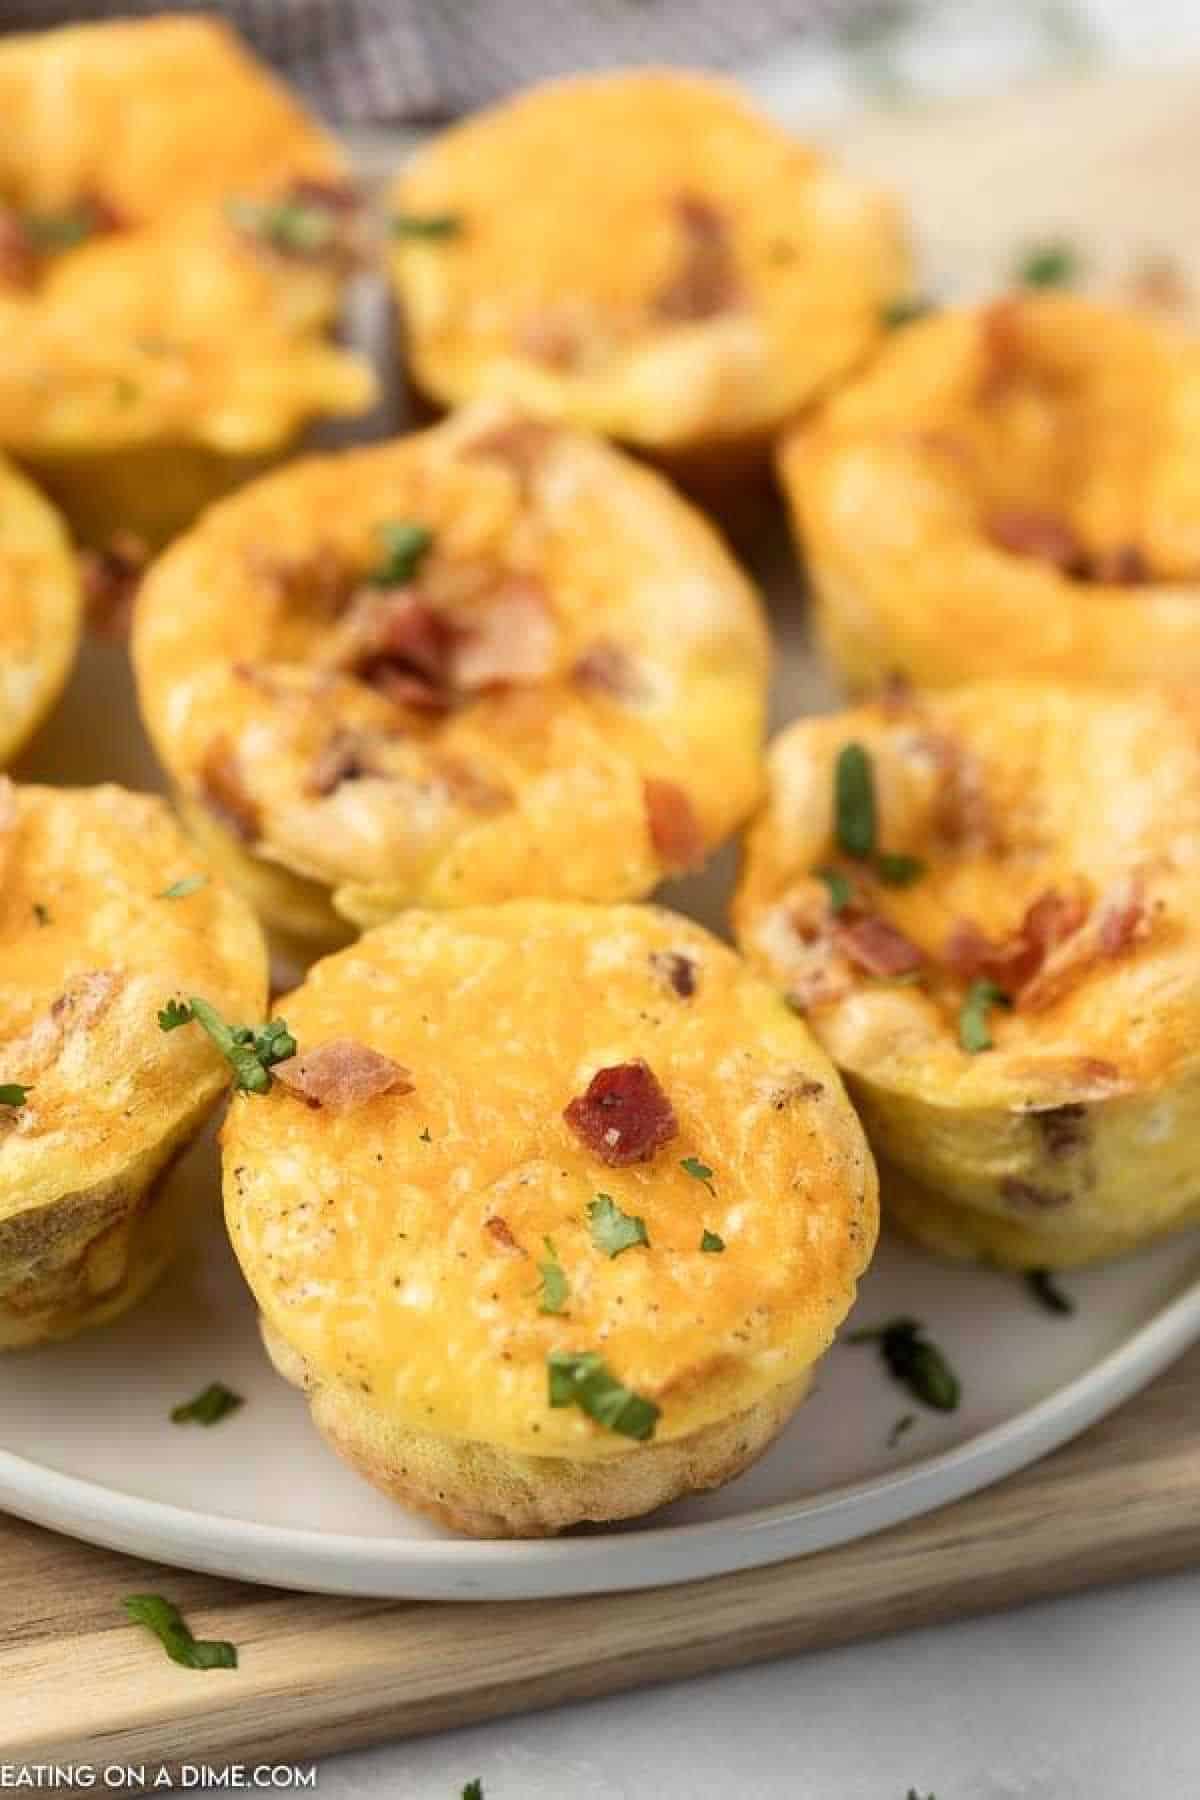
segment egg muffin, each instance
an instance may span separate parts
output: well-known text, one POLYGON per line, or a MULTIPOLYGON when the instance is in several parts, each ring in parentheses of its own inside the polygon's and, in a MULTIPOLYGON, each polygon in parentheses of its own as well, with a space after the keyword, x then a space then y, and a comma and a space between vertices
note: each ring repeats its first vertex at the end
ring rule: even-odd
POLYGON ((111 1319, 138 1300, 164 1268, 184 1230, 182 1189, 159 1179, 200 1128, 225 1086, 230 1067, 205 1034, 160 1029, 176 995, 198 992, 232 1020, 260 1021, 266 998, 266 956, 261 934, 249 908, 205 870, 160 799, 111 786, 68 790, 15 786, 0 776, 0 1349, 26 1346, 111 1319))
POLYGON ((1061 1267, 1114 1255, 1200 1217, 1200 960, 1191 933, 1200 911, 1200 736, 1194 695, 1178 690, 1057 684, 1017 678, 922 695, 899 688, 856 711, 793 724, 771 748, 768 805, 750 832, 734 920, 743 950, 792 999, 844 1075, 881 1164, 885 1209, 931 1249, 1021 1267, 1061 1267))
POLYGON ((79 643, 82 607, 79 573, 64 526, 52 507, 0 457, 0 767, 17 753, 57 698, 69 674, 79 643))
POLYGON ((1074 680, 1200 681, 1200 340, 1142 311, 1124 310, 1066 294, 1030 292, 975 309, 933 314, 897 330, 870 371, 833 401, 817 422, 785 438, 778 463, 811 583, 822 646, 852 691, 870 690, 895 671, 926 688, 1019 673, 1074 680))
POLYGON ((282 1007, 299 1054, 273 1068, 270 1091, 235 1098, 222 1131, 226 1217, 236 1254, 260 1307, 267 1346, 280 1371, 307 1391, 315 1422, 339 1453, 383 1491, 455 1529, 477 1536, 544 1536, 584 1521, 626 1518, 739 1474, 786 1423, 849 1306, 877 1236, 876 1177, 865 1141, 832 1065, 768 984, 698 925, 665 910, 531 901, 445 913, 413 910, 317 965, 282 1007))
POLYGON ((160 542, 211 498, 259 468, 316 416, 361 411, 374 393, 366 365, 331 344, 329 332, 360 229, 357 204, 338 148, 217 21, 166 17, 77 26, 0 40, 0 339, 0 446, 23 459, 58 499, 83 537, 100 544, 118 528, 160 542))
POLYGON ((279 933, 328 945, 409 905, 452 906, 525 897, 623 900, 696 863, 745 817, 759 794, 768 643, 758 600, 716 534, 660 477, 604 443, 485 403, 419 435, 291 465, 217 506, 158 561, 139 591, 132 645, 143 716, 193 829, 279 933))
POLYGON ((763 463, 772 433, 864 358, 880 335, 884 306, 907 279, 906 255, 894 207, 754 110, 731 84, 664 68, 573 78, 535 88, 442 133, 408 163, 391 189, 391 264, 414 385, 444 408, 485 395, 502 395, 547 418, 595 429, 666 461, 674 472, 709 483, 763 463))

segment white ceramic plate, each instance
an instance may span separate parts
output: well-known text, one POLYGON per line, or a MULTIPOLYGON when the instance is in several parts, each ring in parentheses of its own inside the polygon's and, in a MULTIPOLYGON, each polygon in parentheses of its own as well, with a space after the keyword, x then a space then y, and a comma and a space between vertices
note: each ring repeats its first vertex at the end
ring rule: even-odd
MULTIPOLYGON (((210 1138, 181 1163, 173 1179, 200 1184, 205 1222, 192 1249, 148 1303, 117 1324, 63 1345, 5 1356, 0 1394, 0 1504, 39 1523, 140 1555, 236 1577, 316 1590, 432 1598, 521 1598, 639 1587, 703 1577, 806 1553, 880 1529, 982 1486, 1040 1456, 1138 1389, 1200 1332, 1200 1284, 1189 1288, 1200 1239, 1184 1238, 1103 1270, 1062 1279, 1078 1308, 1069 1318, 1045 1313, 1018 1277, 941 1265, 900 1242, 885 1242, 862 1289, 853 1322, 866 1325, 907 1313, 923 1321, 963 1378, 963 1405, 951 1416, 923 1411, 885 1375, 874 1348, 838 1343, 819 1371, 815 1393, 762 1462, 727 1489, 670 1507, 646 1525, 583 1533, 559 1541, 516 1544, 459 1540, 392 1505, 346 1469, 315 1435, 301 1396, 272 1372, 258 1341, 254 1310, 221 1232, 217 1158, 210 1138), (215 1429, 172 1425, 170 1408, 218 1378, 246 1397, 246 1406, 215 1429), (917 1420, 894 1446, 888 1441, 897 1419, 913 1411, 917 1420)), ((89 644, 64 704, 20 772, 24 778, 76 782, 107 778, 149 787, 156 774, 135 718, 123 651, 89 644)), ((781 652, 776 711, 780 717, 825 703, 827 695, 802 639, 800 605, 785 557, 768 576, 781 652)), ((733 864, 728 852, 704 876, 673 891, 674 902, 719 927, 733 864)))
MULTIPOLYGON (((302 1397, 273 1374, 258 1343, 253 1310, 221 1233, 215 1153, 208 1141, 178 1168, 176 1179, 201 1183, 207 1219, 193 1250, 147 1304, 123 1322, 65 1345, 5 1357, 0 1392, 0 1505, 52 1528, 155 1559, 282 1586, 383 1596, 510 1599, 653 1586, 769 1563, 865 1535, 982 1487, 1044 1454, 1139 1389, 1200 1333, 1200 1237, 1183 1238, 1108 1268, 1062 1279, 1078 1308, 1069 1318, 1047 1315, 1018 1278, 938 1264, 900 1243, 885 1241, 862 1290, 854 1325, 910 1314, 923 1321, 963 1377, 963 1405, 951 1416, 924 1412, 888 1380, 873 1348, 838 1343, 822 1365, 813 1396, 756 1468, 720 1492, 675 1505, 643 1525, 520 1544, 458 1540, 389 1504, 337 1461, 312 1431, 302 1397), (246 1396, 245 1408, 213 1430, 171 1425, 170 1408, 218 1378, 246 1396), (918 1420, 895 1445, 888 1444, 896 1420, 913 1411, 918 1420)), ((1119 156, 1124 115, 1087 89, 1071 104, 1024 105, 1020 131, 999 111, 930 132, 928 125, 857 127, 846 146, 867 170, 905 181, 929 264, 940 280, 970 283, 986 257, 1001 267, 1021 224, 1078 217, 1083 196, 1113 188, 1092 178, 1097 143, 1119 156), (1001 225, 970 235, 984 176, 990 199, 1009 197, 1001 225), (1038 218, 1030 220, 1031 170, 1037 169, 1038 218)), ((156 773, 136 722, 123 653, 89 645, 66 699, 19 774, 28 779, 155 786, 156 773)), ((803 641, 801 602, 789 556, 778 545, 763 565, 780 651, 775 721, 827 705, 831 697, 803 641)), ((1171 185, 1141 151, 1118 159, 1127 181, 1120 209, 1106 203, 1088 242, 1145 230, 1148 242, 1177 244, 1194 195, 1183 180, 1178 217, 1160 202, 1171 185)), ((702 879, 676 888, 672 901, 719 927, 732 866, 728 855, 702 879)), ((358 335, 378 337, 379 299, 363 292, 357 310, 358 335)), ((1194 115, 1192 90, 1178 97, 1166 148, 1194 115)), ((396 422, 383 408, 375 428, 396 422)))

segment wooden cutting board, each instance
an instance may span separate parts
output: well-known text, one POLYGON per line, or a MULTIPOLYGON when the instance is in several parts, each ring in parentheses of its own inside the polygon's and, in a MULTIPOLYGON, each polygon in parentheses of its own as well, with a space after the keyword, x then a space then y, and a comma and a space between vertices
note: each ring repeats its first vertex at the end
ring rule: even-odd
POLYGON ((965 1615, 1129 1576, 1174 1570, 1200 1560, 1200 1348, 1110 1418, 1034 1468, 928 1517, 845 1547, 781 1565, 664 1590, 572 1600, 438 1605, 299 1596, 183 1573, 78 1545, 36 1528, 0 1518, 0 1763, 84 1761, 160 1763, 306 1759, 342 1749, 672 1679, 965 1615), (157 1590, 178 1601, 198 1636, 231 1638, 240 1650, 237 1671, 190 1672, 171 1664, 148 1633, 126 1625, 119 1602, 124 1594, 157 1590))
MULTIPOLYGON (((95 1760, 152 1764, 240 1759, 293 1760, 930 1622, 1200 1560, 1200 1349, 1118 1413, 1036 1467, 930 1517, 816 1557, 664 1591, 545 1602, 440 1606, 296 1596, 158 1568, 0 1518, 0 1763, 95 1760), (237 1672, 189 1673, 169 1663, 149 1635, 124 1623, 120 1596, 153 1589, 178 1601, 198 1635, 233 1639, 242 1658, 237 1672)), ((911 206, 935 291, 955 292, 1004 276, 1023 244, 1053 231, 1070 236, 1101 283, 1122 279, 1142 257, 1167 249, 1195 273, 1200 249, 1195 171, 1200 164, 1200 71, 1047 84, 996 100, 925 113, 864 119, 839 135, 852 162, 897 187, 911 206)))

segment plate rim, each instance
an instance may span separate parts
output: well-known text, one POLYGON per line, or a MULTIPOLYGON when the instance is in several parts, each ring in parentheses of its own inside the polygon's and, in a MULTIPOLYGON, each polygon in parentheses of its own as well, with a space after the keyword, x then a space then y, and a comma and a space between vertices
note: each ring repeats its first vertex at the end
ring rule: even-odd
POLYGON ((1070 1440, 1145 1386, 1200 1336, 1200 1274, 1193 1274, 1182 1290, 1088 1368, 1018 1413, 949 1448, 890 1473, 866 1477, 799 1499, 772 1502, 733 1517, 544 1539, 404 1539, 266 1524, 132 1494, 0 1448, 0 1504, 21 1518, 106 1548, 209 1574, 291 1590, 387 1599, 461 1601, 565 1598, 667 1587, 806 1556, 878 1533, 989 1486, 1070 1440))

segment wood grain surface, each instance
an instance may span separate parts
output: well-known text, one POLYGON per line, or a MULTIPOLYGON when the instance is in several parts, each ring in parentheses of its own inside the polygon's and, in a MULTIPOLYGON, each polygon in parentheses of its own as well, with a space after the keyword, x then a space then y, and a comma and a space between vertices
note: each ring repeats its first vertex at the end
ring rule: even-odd
POLYGON ((773 1567, 657 1591, 559 1601, 438 1605, 291 1595, 171 1570, 69 1542, 32 1526, 0 1519, 0 1763, 106 1761, 177 1765, 179 1761, 294 1760, 958 1617, 1130 1576, 1176 1569, 1200 1559, 1200 1439, 1195 1428, 1200 1371, 1197 1349, 1116 1414, 1037 1466, 938 1513, 855 1544, 773 1567), (175 1598, 198 1636, 229 1637, 240 1650, 237 1671, 191 1672, 170 1663, 149 1633, 125 1623, 120 1597, 149 1589, 175 1598))
MULTIPOLYGON (((1111 1418, 1034 1468, 925 1519, 805 1560, 662 1591, 549 1602, 435 1606, 290 1595, 155 1567, 0 1518, 0 1763, 88 1760, 148 1762, 296 1759, 892 1631, 1200 1560, 1200 1350, 1111 1418), (157 1589, 180 1603, 197 1635, 232 1638, 241 1653, 237 1672, 190 1673, 171 1664, 148 1633, 124 1623, 122 1595, 157 1589)), ((853 162, 888 179, 909 201, 935 277, 970 285, 1002 274, 1022 242, 1052 229, 1070 232, 1101 279, 1118 279, 1139 256, 1171 248, 1185 265, 1200 252, 1195 226, 1195 171, 1200 162, 1200 73, 1059 83, 941 113, 862 121, 841 136, 853 162)))

